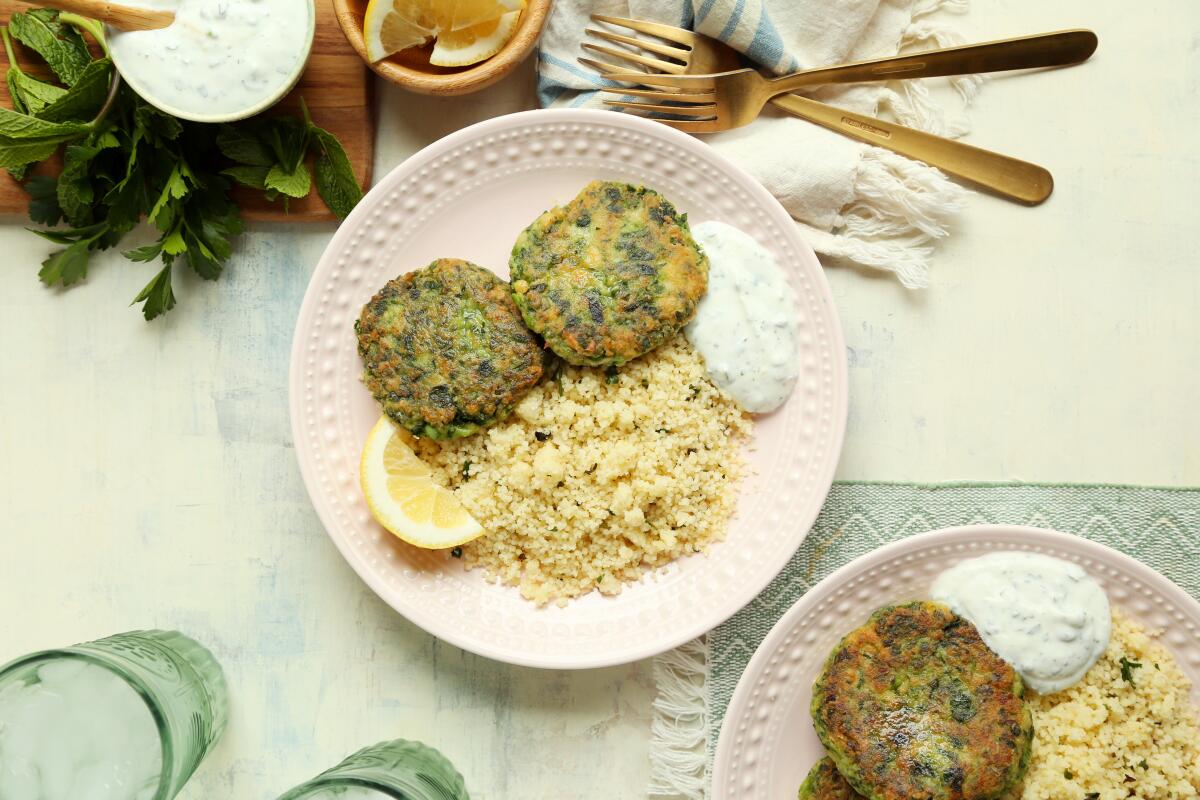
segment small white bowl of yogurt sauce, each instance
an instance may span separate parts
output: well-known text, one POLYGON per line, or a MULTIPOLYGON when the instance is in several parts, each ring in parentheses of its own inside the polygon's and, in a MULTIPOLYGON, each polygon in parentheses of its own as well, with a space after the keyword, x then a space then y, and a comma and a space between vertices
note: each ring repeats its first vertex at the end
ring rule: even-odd
POLYGON ((174 11, 177 17, 171 26, 162 30, 123 32, 109 28, 107 33, 111 55, 123 80, 148 103, 177 118, 206 123, 227 122, 254 116, 280 101, 295 85, 304 71, 315 35, 316 10, 314 0, 136 0, 139 7, 174 11))

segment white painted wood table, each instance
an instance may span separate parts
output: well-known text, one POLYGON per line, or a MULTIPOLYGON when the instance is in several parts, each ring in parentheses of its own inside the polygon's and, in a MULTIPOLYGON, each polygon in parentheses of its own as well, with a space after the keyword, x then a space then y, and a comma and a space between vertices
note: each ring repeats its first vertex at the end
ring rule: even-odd
MULTIPOLYGON (((84 286, 65 292, 44 290, 35 275, 48 246, 9 219, 0 230, 0 531, 0 661, 31 650, 148 626, 178 628, 213 646, 229 673, 234 701, 231 730, 181 798, 271 798, 362 745, 397 735, 421 739, 443 749, 462 770, 475 798, 631 798, 643 795, 652 686, 648 663, 580 673, 542 672, 496 664, 439 643, 391 611, 343 563, 311 510, 293 458, 286 394, 289 347, 296 311, 331 227, 258 227, 245 236, 229 271, 216 285, 177 277, 179 308, 150 326, 127 303, 150 276, 149 266, 101 258, 84 286)), ((921 481, 1006 479, 1200 485, 1200 282, 1195 195, 1200 182, 1200 5, 1192 0, 1155 0, 1137 5, 1083 1, 996 0, 962 18, 964 32, 977 39, 1087 25, 1100 33, 1100 53, 1085 68, 992 80, 974 110, 971 141, 1048 165, 1058 180, 1054 198, 1035 210, 977 196, 937 260, 930 290, 914 294, 889 279, 842 267, 829 270, 850 351, 851 408, 841 477, 921 481)), ((531 69, 486 92, 468 99, 438 100, 382 90, 379 175, 423 145, 470 122, 534 105, 531 69)))

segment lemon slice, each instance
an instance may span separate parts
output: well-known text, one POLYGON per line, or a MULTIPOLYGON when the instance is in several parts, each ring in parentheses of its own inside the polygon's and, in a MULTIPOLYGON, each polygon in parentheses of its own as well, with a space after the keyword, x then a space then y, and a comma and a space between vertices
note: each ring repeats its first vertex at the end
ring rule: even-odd
POLYGON ((480 24, 457 31, 447 31, 440 34, 430 57, 430 64, 446 67, 459 67, 477 63, 487 59, 499 52, 512 37, 518 26, 521 10, 503 13, 498 19, 480 24))
POLYGON ((454 0, 450 20, 449 31, 460 31, 494 21, 506 13, 514 11, 519 11, 525 8, 525 0, 454 0))
POLYGON ((429 467, 411 450, 409 435, 395 426, 387 417, 382 417, 370 432, 363 450, 360 471, 360 480, 368 507, 377 521, 403 541, 421 548, 439 549, 457 546, 481 536, 484 530, 460 504, 451 491, 433 482, 429 467))
POLYGON ((436 0, 370 0, 364 16, 364 36, 369 60, 374 63, 399 51, 424 44, 436 35, 439 30, 449 25, 450 15, 445 2, 441 3, 441 11, 436 0))

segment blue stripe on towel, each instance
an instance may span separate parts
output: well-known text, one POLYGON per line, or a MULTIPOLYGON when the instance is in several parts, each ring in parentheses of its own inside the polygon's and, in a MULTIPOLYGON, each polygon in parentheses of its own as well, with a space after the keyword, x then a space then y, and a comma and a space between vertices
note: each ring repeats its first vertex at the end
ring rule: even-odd
POLYGON ((543 76, 539 76, 538 83, 538 90, 539 102, 542 107, 548 107, 563 94, 567 87, 557 83, 543 76))
POLYGON ((623 84, 604 78, 596 73, 581 68, 571 63, 558 58, 543 51, 541 55, 541 59, 557 68, 567 72, 595 86, 612 87, 618 87, 623 84))
POLYGON ((599 92, 597 91, 583 91, 567 105, 570 108, 579 108, 594 98, 599 92))
POLYGON ((743 15, 746 0, 738 0, 732 13, 718 37, 722 41, 728 42, 732 36, 743 15))
POLYGON ((706 18, 718 0, 704 0, 704 1, 696 15, 695 22, 703 21, 706 18))
POLYGON ((679 27, 689 30, 692 29, 694 22, 693 8, 690 0, 686 0, 682 5, 682 9, 679 27))
POLYGON ((770 68, 778 68, 785 54, 785 47, 780 34, 771 20, 767 9, 764 4, 759 20, 758 26, 753 39, 746 51, 748 56, 760 65, 770 68))

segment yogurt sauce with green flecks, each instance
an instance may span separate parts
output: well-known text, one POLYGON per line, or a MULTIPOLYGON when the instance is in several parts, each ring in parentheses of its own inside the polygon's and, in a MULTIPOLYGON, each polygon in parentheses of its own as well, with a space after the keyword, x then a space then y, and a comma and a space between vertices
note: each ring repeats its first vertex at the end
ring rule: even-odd
POLYGON ((127 32, 110 31, 109 40, 114 61, 125 80, 150 103, 174 115, 204 121, 216 118, 233 119, 265 106, 285 92, 295 80, 309 52, 314 29, 312 0, 135 0, 129 5, 175 11, 175 22, 165 29, 127 32))
POLYGON ((692 234, 709 259, 708 289, 693 320, 685 327, 685 335, 704 359, 709 378, 747 411, 764 414, 781 406, 790 395, 798 378, 798 331, 795 295, 778 263, 769 251, 748 234, 725 223, 710 221, 694 226, 692 234))
POLYGON ((1061 691, 1079 682, 1107 648, 1111 630, 1111 615, 1107 596, 1099 584, 1078 565, 1049 556, 1025 552, 1000 552, 966 560, 940 574, 933 586, 932 597, 975 624, 986 644, 1013 667, 1030 687, 1043 694, 1061 691))

